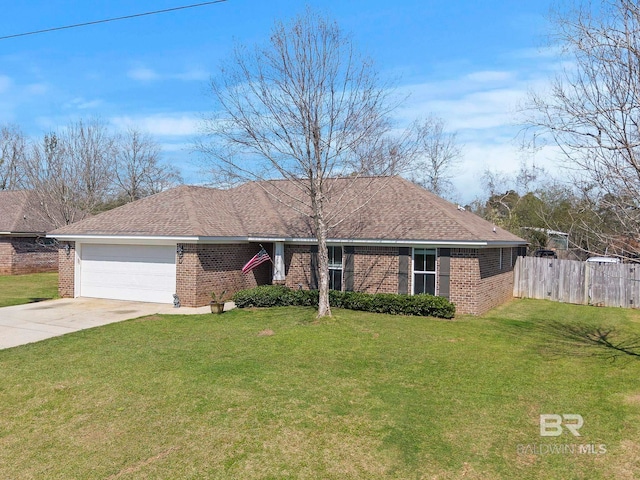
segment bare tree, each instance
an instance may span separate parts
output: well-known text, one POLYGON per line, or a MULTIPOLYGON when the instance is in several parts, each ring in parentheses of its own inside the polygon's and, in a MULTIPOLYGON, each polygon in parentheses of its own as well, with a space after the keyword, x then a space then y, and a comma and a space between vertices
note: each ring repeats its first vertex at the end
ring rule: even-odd
POLYGON ((41 143, 34 144, 27 160, 27 178, 28 184, 36 193, 40 206, 39 213, 49 222, 58 227, 69 224, 87 215, 78 207, 81 203, 78 192, 78 179, 70 164, 65 161, 64 147, 55 133, 44 135, 41 143))
POLYGON ((412 154, 416 157, 412 163, 409 175, 412 181, 440 196, 445 196, 454 189, 452 181, 460 161, 461 151, 456 139, 456 133, 447 133, 445 123, 442 119, 431 116, 423 120, 415 123, 411 128, 415 144, 412 154))
POLYGON ((0 190, 13 190, 21 187, 24 178, 25 168, 25 155, 27 142, 24 135, 18 127, 14 125, 7 125, 0 128, 0 190))
POLYGON ((556 78, 547 94, 531 94, 527 106, 528 122, 535 138, 546 137, 561 148, 568 166, 573 169, 573 180, 597 208, 602 221, 594 225, 583 225, 601 238, 603 246, 622 242, 631 245, 640 235, 640 81, 640 5, 634 0, 606 0, 593 5, 587 2, 576 10, 560 13, 556 17, 557 36, 570 59, 570 66, 556 78), (606 223, 607 230, 599 229, 606 223))
POLYGON ((119 197, 123 197, 127 203, 164 190, 182 181, 177 170, 160 162, 161 147, 151 136, 135 128, 131 128, 118 138, 115 150, 115 158, 116 162, 115 177, 119 197))
POLYGON ((81 121, 68 125, 61 136, 68 159, 73 166, 79 178, 79 184, 81 200, 81 208, 88 212, 94 212, 100 204, 105 202, 113 192, 113 174, 112 170, 115 141, 114 135, 110 133, 105 123, 96 119, 85 122, 81 121))
MULTIPOLYGON (((277 182, 271 182, 268 191, 284 205, 306 216, 318 242, 319 289, 320 296, 318 316, 331 315, 328 296, 329 280, 327 241, 329 231, 344 219, 345 210, 330 210, 329 197, 336 177, 358 178, 366 169, 354 167, 354 159, 366 151, 373 155, 385 146, 385 135, 388 131, 388 89, 381 85, 371 62, 358 55, 351 41, 335 23, 308 9, 289 23, 276 22, 267 46, 253 48, 237 47, 230 61, 220 72, 219 81, 212 81, 211 88, 219 109, 219 114, 203 122, 203 130, 209 137, 198 144, 198 149, 208 155, 216 169, 243 180, 253 179, 286 178, 295 186, 296 196, 278 189, 277 182)), ((377 174, 389 171, 383 164, 385 156, 378 156, 377 174)))
POLYGON ((69 125, 59 133, 53 133, 45 135, 42 142, 34 145, 27 161, 26 177, 27 183, 38 195, 44 216, 57 226, 71 223, 89 214, 94 213, 109 199, 112 192, 112 163, 114 139, 103 123, 98 120, 92 120, 88 122, 79 121, 69 125))

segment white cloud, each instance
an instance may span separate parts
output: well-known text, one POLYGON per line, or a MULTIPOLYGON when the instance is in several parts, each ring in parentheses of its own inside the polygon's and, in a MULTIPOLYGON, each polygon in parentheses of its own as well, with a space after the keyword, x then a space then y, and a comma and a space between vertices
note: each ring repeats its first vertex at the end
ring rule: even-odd
POLYGON ((144 67, 138 67, 128 70, 127 74, 128 77, 134 80, 146 82, 153 81, 159 79, 160 77, 154 70, 144 67))
POLYGON ((566 66, 559 62, 557 57, 545 55, 545 51, 535 57, 532 51, 519 53, 528 60, 513 63, 509 69, 501 70, 459 71, 456 76, 437 81, 426 82, 402 87, 400 94, 410 92, 410 96, 405 106, 396 112, 396 119, 403 126, 414 120, 432 114, 444 119, 448 130, 457 133, 462 152, 459 174, 454 180, 456 191, 461 192, 457 200, 466 204, 484 193, 481 179, 485 170, 500 171, 510 174, 516 173, 522 160, 533 161, 552 174, 558 171, 558 150, 548 146, 534 155, 522 151, 517 142, 522 127, 518 123, 518 110, 531 90, 541 91, 548 87, 551 74, 566 66))
POLYGON ((202 81, 209 78, 209 73, 200 68, 194 68, 181 72, 161 73, 148 67, 138 66, 131 69, 126 73, 128 77, 134 80, 142 82, 147 82, 167 80, 194 81, 202 81))
POLYGON ((103 100, 99 99, 88 100, 83 97, 77 97, 64 104, 65 109, 66 108, 82 110, 98 108, 104 104, 103 100))
POLYGON ((432 114, 445 120, 448 129, 457 131, 467 129, 481 130, 513 125, 517 104, 526 97, 526 88, 500 88, 480 90, 462 94, 438 94, 434 96, 426 95, 415 96, 407 102, 407 106, 398 111, 398 120, 406 124, 415 119, 425 117, 432 114))
POLYGON ((171 114, 160 114, 145 116, 120 116, 111 118, 111 122, 115 127, 124 129, 132 127, 136 127, 155 136, 192 136, 197 134, 199 130, 199 120, 195 113, 175 113, 171 114))
POLYGON ((465 77, 472 82, 484 83, 488 83, 503 82, 513 79, 514 75, 512 72, 504 71, 480 71, 476 72, 472 72, 465 77))
POLYGON ((49 86, 47 84, 41 83, 35 83, 33 84, 27 85, 25 88, 25 92, 29 95, 42 95, 46 94, 49 90, 49 86))

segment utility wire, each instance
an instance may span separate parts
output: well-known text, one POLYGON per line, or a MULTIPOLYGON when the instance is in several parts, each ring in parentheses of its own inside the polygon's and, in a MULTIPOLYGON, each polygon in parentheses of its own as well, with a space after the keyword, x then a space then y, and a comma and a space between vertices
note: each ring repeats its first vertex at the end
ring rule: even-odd
POLYGON ((124 16, 81 23, 57 27, 54 27, 40 30, 21 33, 4 36, 0 36, 0 40, 51 32, 61 30, 81 27, 111 22, 158 14, 193 8, 226 2, 228 0, 215 0, 206 2, 176 7, 160 10, 141 13, 124 16))

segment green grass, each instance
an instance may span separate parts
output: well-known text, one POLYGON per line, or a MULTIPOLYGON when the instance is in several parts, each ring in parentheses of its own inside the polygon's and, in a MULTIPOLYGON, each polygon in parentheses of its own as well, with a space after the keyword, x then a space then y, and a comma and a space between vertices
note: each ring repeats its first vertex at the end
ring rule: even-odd
POLYGON ((0 276, 0 307, 16 305, 56 298, 58 297, 58 273, 41 273, 39 274, 18 275, 6 276, 0 276))
POLYGON ((542 301, 515 301, 480 318, 462 317, 452 321, 335 310, 333 319, 316 323, 312 309, 235 310, 220 316, 159 316, 127 321, 0 352, 0 478, 95 479, 183 478, 294 479, 302 478, 493 479, 631 479, 640 477, 640 360, 626 353, 612 361, 605 349, 583 346, 564 338, 554 321, 615 326, 621 337, 640 334, 639 311, 572 306, 542 301), (540 413, 575 413, 584 416, 583 436, 539 437, 540 413), (605 444, 605 454, 518 454, 518 445, 549 444, 605 444))

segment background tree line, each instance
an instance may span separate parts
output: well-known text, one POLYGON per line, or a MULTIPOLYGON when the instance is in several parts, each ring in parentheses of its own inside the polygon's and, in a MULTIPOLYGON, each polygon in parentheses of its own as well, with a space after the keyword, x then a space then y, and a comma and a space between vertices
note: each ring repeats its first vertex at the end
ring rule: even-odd
POLYGON ((484 177, 486 197, 473 203, 472 208, 479 214, 501 226, 528 239, 534 248, 546 246, 546 234, 525 227, 557 230, 569 233, 570 246, 585 256, 606 254, 632 259, 640 259, 640 6, 636 0, 594 0, 559 4, 551 16, 551 43, 561 54, 565 67, 551 80, 549 89, 530 93, 521 108, 525 148, 535 152, 545 145, 550 145, 560 152, 559 160, 561 180, 540 169, 524 166, 513 176, 488 171, 484 177))
POLYGON ((591 256, 605 255, 622 257, 626 259, 637 259, 640 252, 640 245, 635 237, 618 233, 624 228, 610 199, 593 196, 578 186, 552 175, 543 168, 522 163, 518 172, 511 174, 486 170, 482 178, 484 194, 466 206, 473 212, 499 226, 527 240, 530 244, 530 253, 555 246, 548 231, 568 233, 568 249, 567 258, 583 260, 591 256))
POLYGON ((56 132, 47 133, 40 138, 28 138, 17 125, 0 125, 0 190, 12 190, 27 189, 35 192, 41 207, 40 213, 57 227, 68 224, 85 217, 161 191, 182 182, 179 170, 162 162, 160 145, 149 135, 136 128, 115 132, 99 119, 74 121, 56 132))

